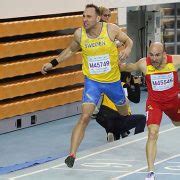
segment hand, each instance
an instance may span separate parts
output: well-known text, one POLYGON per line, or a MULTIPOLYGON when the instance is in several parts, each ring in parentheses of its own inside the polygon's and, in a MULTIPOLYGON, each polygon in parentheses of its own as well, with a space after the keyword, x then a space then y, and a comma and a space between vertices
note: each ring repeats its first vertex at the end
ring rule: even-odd
POLYGON ((122 61, 119 61, 119 65, 120 71, 125 71, 126 69, 126 64, 121 62, 122 61))
POLYGON ((126 49, 122 50, 121 51, 119 54, 119 59, 123 61, 127 59, 129 57, 130 51, 127 47, 126 49))
POLYGON ((41 73, 45 75, 46 73, 47 75, 47 71, 51 70, 53 67, 51 63, 47 63, 45 64, 44 64, 41 70, 41 73))

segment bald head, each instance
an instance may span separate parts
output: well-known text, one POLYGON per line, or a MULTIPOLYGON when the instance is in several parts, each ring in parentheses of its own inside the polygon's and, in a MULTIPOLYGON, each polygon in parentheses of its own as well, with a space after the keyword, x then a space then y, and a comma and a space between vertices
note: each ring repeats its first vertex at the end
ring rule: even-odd
POLYGON ((154 42, 153 44, 152 42, 149 48, 149 51, 155 50, 160 52, 164 52, 164 47, 162 43, 160 42, 154 42))
POLYGON ((151 44, 149 48, 149 55, 151 62, 151 63, 154 67, 158 69, 162 67, 162 65, 165 61, 165 56, 164 47, 162 43, 158 42, 155 42, 151 44))

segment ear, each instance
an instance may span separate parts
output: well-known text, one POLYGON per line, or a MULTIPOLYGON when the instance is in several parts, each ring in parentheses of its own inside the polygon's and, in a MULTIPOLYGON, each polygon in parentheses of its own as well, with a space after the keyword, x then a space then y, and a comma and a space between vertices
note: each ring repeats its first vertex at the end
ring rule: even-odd
POLYGON ((97 16, 96 21, 99 22, 100 22, 100 16, 97 16))
POLYGON ((167 53, 165 52, 163 52, 163 56, 166 57, 167 53))

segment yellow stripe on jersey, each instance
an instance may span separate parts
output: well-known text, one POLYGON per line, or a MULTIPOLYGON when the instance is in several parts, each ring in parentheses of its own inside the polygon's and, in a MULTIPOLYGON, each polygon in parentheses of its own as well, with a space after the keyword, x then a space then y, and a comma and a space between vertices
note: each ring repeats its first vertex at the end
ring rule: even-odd
POLYGON ((156 74, 160 73, 158 74, 172 72, 172 71, 176 71, 176 70, 173 64, 174 63, 167 63, 164 68, 161 69, 157 69, 152 66, 153 65, 148 65, 147 68, 146 75, 150 74, 149 75, 156 73, 154 74, 158 73, 156 74))

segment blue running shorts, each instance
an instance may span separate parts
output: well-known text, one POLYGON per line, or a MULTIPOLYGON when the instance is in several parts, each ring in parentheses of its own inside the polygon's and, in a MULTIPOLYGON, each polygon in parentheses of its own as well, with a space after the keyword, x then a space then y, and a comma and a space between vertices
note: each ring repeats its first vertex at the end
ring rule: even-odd
POLYGON ((85 76, 84 88, 82 100, 83 103, 92 103, 96 105, 97 105, 98 102, 101 96, 101 94, 106 94, 113 103, 118 106, 123 105, 126 101, 126 99, 122 85, 120 80, 116 82, 108 83, 104 83, 95 81, 90 79, 86 77, 85 76))

